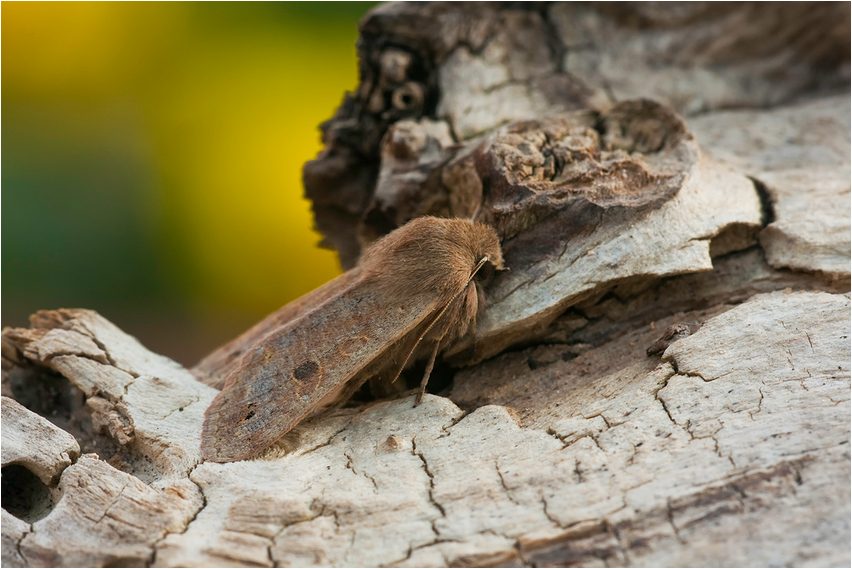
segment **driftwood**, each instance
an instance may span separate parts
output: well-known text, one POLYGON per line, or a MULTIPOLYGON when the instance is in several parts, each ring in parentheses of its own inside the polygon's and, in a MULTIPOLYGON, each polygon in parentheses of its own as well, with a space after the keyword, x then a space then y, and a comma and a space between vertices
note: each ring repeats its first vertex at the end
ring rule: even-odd
POLYGON ((291 448, 275 448, 258 459, 227 464, 201 463, 199 444, 203 413, 242 354, 270 329, 303 314, 306 303, 291 304, 188 369, 155 354, 92 311, 66 309, 35 313, 30 328, 3 330, 3 566, 119 566, 846 565, 850 564, 850 199, 849 4, 566 4, 390 4, 374 10, 360 25, 361 85, 323 127, 325 150, 305 167, 305 189, 314 202, 317 224, 350 268, 364 245, 418 215, 466 216, 490 222, 501 236, 509 272, 496 278, 475 334, 448 351, 423 404, 413 408, 411 396, 366 402, 304 424, 291 448))

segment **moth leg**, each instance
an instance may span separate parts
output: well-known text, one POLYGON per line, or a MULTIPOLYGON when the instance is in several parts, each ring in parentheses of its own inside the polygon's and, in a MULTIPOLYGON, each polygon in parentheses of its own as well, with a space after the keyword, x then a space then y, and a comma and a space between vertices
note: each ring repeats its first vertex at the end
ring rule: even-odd
POLYGON ((432 352, 423 377, 421 381, 420 388, 415 399, 415 406, 419 405, 425 392, 426 387, 435 362, 442 338, 440 338, 435 342, 435 346, 432 352))
MULTIPOLYGON (((463 322, 471 318, 467 316, 462 316, 465 312, 465 308, 470 305, 469 300, 469 294, 462 297, 457 296, 444 308, 445 312, 451 305, 455 305, 452 312, 448 314, 445 321, 440 324, 439 332, 435 341, 435 345, 427 365, 419 390, 415 399, 415 406, 420 404, 433 368, 438 353, 445 338, 452 339, 457 337, 460 332, 457 328, 459 327, 458 321, 461 316, 463 322), (463 302, 460 306, 459 302, 463 302)), ((475 328, 476 302, 472 303, 472 323, 475 328)), ((474 288, 465 288, 468 292, 472 291, 476 296, 478 289, 474 288)), ((465 329, 469 329, 470 325, 466 322, 461 330, 463 334, 465 329)))

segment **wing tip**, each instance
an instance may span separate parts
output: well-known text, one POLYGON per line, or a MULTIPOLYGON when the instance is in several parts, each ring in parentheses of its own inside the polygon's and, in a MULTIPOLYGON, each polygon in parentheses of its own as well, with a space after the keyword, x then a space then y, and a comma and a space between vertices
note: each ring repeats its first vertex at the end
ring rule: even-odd
POLYGON ((244 449, 234 448, 227 444, 222 444, 219 438, 213 440, 202 438, 201 447, 201 458, 205 461, 220 463, 227 463, 245 460, 251 457, 251 453, 246 453, 244 449))
POLYGON ((234 448, 234 445, 229 444, 229 437, 223 435, 217 427, 213 425, 212 426, 208 408, 208 414, 205 418, 202 429, 200 449, 202 460, 207 461, 221 463, 233 462, 246 459, 248 457, 242 448, 234 448))

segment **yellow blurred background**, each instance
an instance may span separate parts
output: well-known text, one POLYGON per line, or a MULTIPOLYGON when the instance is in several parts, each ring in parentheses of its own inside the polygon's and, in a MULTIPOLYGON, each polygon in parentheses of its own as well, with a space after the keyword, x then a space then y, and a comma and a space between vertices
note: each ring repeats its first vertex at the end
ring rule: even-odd
POLYGON ((2 325, 26 326, 28 314, 45 308, 78 307, 93 308, 153 349, 188 365, 272 311, 340 273, 335 253, 318 248, 309 203, 302 197, 301 166, 321 149, 318 127, 357 83, 357 21, 376 3, 231 3, 3 2, 2 14, 2 325))

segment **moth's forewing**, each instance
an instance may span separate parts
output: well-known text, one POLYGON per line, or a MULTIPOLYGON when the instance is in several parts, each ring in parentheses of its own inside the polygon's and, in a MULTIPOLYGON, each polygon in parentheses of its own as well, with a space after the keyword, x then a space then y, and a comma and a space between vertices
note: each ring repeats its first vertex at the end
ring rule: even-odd
POLYGON ((240 460, 253 456, 276 441, 309 414, 328 394, 342 386, 387 353, 394 351, 399 342, 408 342, 408 336, 442 304, 437 292, 426 292, 395 300, 389 299, 375 283, 361 279, 345 291, 329 299, 311 312, 266 336, 244 357, 240 365, 228 378, 223 389, 207 410, 202 437, 202 453, 205 459, 220 462, 240 460))
POLYGON ((233 340, 222 346, 207 356, 196 365, 192 371, 200 381, 219 390, 223 389, 225 381, 240 365, 244 353, 268 334, 302 317, 333 297, 352 287, 361 277, 362 273, 359 268, 355 268, 326 283, 320 287, 287 304, 233 340))

